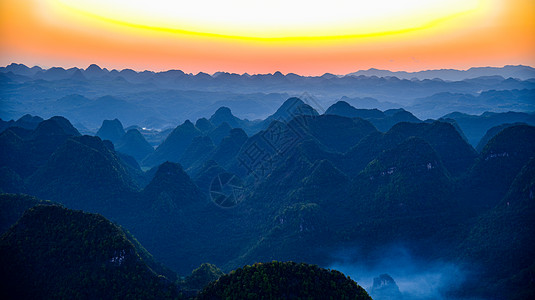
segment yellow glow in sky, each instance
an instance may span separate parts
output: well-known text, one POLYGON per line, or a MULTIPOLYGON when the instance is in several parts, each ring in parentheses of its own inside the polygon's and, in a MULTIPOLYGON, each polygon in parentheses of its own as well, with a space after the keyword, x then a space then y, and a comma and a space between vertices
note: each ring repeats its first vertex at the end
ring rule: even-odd
POLYGON ((112 69, 158 70, 179 69, 191 73, 224 71, 240 73, 271 73, 277 71, 307 75, 320 75, 326 72, 342 74, 370 68, 411 71, 446 68, 464 69, 480 66, 501 66, 511 64, 535 65, 535 0, 403 0, 305 1, 299 0, 245 1, 229 0, 211 1, 201 0, 175 1, 153 0, 0 0, 0 66, 14 62, 44 66, 83 67, 93 63, 112 69))
POLYGON ((472 12, 481 7, 481 0, 373 0, 334 0, 328 1, 292 0, 247 1, 241 0, 214 1, 210 0, 182 1, 164 0, 153 0, 149 2, 142 0, 47 0, 50 5, 58 6, 62 9, 98 19, 130 26, 195 33, 240 37, 265 38, 316 37, 351 36, 366 35, 405 31, 427 27, 435 23, 465 13, 472 12))

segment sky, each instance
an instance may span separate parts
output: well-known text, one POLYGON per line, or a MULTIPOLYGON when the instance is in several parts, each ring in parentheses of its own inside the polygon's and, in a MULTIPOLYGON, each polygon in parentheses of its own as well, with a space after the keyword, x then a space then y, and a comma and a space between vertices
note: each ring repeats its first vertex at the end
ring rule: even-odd
POLYGON ((152 0, 0 0, 0 65, 4 66, 14 62, 48 68, 53 66, 85 68, 94 63, 109 69, 160 70, 179 69, 189 73, 225 71, 235 73, 296 73, 301 75, 342 74, 372 68, 411 71, 448 68, 461 69, 485 66, 524 65, 535 66, 535 0, 363 0, 341 1, 266 0, 196 1, 152 0))

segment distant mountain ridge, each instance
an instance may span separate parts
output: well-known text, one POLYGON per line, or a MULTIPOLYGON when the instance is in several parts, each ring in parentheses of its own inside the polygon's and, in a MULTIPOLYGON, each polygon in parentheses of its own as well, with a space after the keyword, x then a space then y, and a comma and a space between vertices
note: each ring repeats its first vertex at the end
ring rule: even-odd
MULTIPOLYGON (((459 81, 461 80, 480 77, 497 75, 506 78, 516 78, 524 80, 532 78, 535 78, 535 68, 523 65, 506 65, 503 67, 473 67, 466 70, 452 69, 434 69, 410 72, 406 71, 393 71, 381 69, 371 68, 367 70, 361 70, 346 74, 334 75, 329 73, 311 77, 323 77, 329 79, 345 76, 375 76, 380 77, 393 76, 402 79, 411 79, 416 78, 420 80, 439 78, 445 80, 459 81)), ((116 70, 111 70, 92 64, 85 69, 75 67, 67 69, 60 67, 53 67, 48 69, 37 66, 29 67, 23 64, 13 63, 4 67, 0 67, 0 72, 5 73, 11 72, 18 75, 29 76, 34 76, 40 74, 55 74, 56 77, 65 79, 76 74, 78 72, 88 78, 95 78, 107 75, 125 75, 124 77, 131 77, 135 74, 146 76, 150 74, 160 74, 161 77, 176 78, 191 76, 203 76, 207 75, 214 78, 219 78, 223 80, 241 78, 271 76, 278 78, 293 77, 302 77, 304 76, 291 73, 285 75, 278 71, 271 74, 256 74, 250 75, 246 73, 242 74, 223 72, 217 72, 211 75, 201 72, 195 75, 191 74, 187 74, 180 70, 170 70, 158 72, 150 71, 135 71, 130 69, 116 70)))
POLYGON ((224 119, 234 128, 237 122, 242 124, 265 118, 290 97, 301 97, 305 93, 317 98, 311 103, 304 103, 320 113, 335 101, 343 100, 359 108, 381 109, 404 108, 420 119, 437 118, 454 110, 477 115, 486 111, 502 112, 511 110, 527 112, 535 110, 532 99, 535 88, 535 76, 520 76, 525 73, 533 74, 531 67, 516 67, 526 71, 511 71, 509 67, 485 69, 484 76, 454 81, 439 79, 406 79, 389 75, 385 77, 324 74, 320 76, 302 76, 291 73, 285 75, 279 72, 268 74, 243 75, 226 73, 209 74, 199 73, 195 75, 176 70, 162 72, 123 70, 108 70, 92 64, 87 69, 54 67, 46 70, 38 67, 30 68, 23 65, 13 64, 0 68, 0 84, 4 93, 3 105, 0 114, 1 119, 16 119, 27 113, 47 118, 56 115, 62 115, 81 127, 85 133, 97 131, 103 119, 120 119, 125 127, 137 125, 143 128, 163 130, 187 119, 194 120, 208 116, 221 107, 227 107, 239 120, 232 118, 226 109, 216 114, 215 124, 224 119))
POLYGON ((419 71, 414 72, 382 70, 373 68, 366 70, 362 70, 347 74, 350 76, 377 76, 379 77, 394 76, 401 79, 411 79, 416 78, 420 80, 439 78, 444 80, 457 81, 479 77, 497 75, 506 78, 516 78, 524 80, 532 78, 535 78, 535 68, 529 66, 519 65, 507 65, 503 67, 473 67, 467 70, 445 69, 439 69, 419 71))

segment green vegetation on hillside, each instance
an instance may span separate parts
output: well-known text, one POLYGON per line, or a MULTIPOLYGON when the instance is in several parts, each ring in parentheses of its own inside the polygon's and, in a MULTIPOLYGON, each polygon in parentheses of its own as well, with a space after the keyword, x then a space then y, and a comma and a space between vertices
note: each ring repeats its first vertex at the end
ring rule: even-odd
POLYGON ((27 298, 64 299, 169 299, 178 297, 177 289, 168 279, 156 273, 144 262, 139 253, 121 229, 99 215, 70 210, 56 205, 38 205, 28 210, 19 221, 0 238, 0 259, 3 293, 13 299, 27 298))
POLYGON ((355 282, 338 271, 319 268, 318 266, 292 262, 275 262, 259 263, 234 270, 230 274, 221 276, 218 280, 210 284, 198 295, 198 299, 363 299, 371 299, 364 289, 355 282))

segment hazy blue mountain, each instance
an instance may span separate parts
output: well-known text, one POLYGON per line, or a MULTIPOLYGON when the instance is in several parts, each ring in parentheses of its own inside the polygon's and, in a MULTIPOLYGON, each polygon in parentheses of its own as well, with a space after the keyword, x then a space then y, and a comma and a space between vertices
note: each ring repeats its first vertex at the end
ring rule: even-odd
POLYGON ((127 131, 132 129, 136 129, 137 130, 142 134, 144 138, 151 146, 155 147, 161 144, 174 129, 174 127, 172 128, 167 128, 162 130, 145 128, 139 126, 133 125, 135 126, 130 126, 125 129, 127 131))
MULTIPOLYGON (((0 134, 0 151, 2 152, 0 156, 0 166, 4 167, 15 173, 10 177, 19 176, 23 179, 29 176, 39 167, 45 164, 52 153, 62 144, 68 139, 80 135, 76 129, 71 125, 69 121, 61 117, 52 117, 50 119, 40 122, 38 126, 32 131, 17 127, 13 127, 9 128, 0 134)), ((15 190, 10 191, 15 192, 15 190)))
POLYGON ((83 75, 88 78, 101 78, 106 75, 109 71, 105 69, 100 68, 99 66, 95 64, 92 64, 86 68, 83 72, 83 75))
POLYGON ((461 195, 465 200, 465 204, 469 207, 478 211, 492 208, 505 196, 513 180, 520 170, 535 154, 535 127, 526 125, 519 125, 506 128, 501 131, 489 141, 483 149, 472 167, 468 176, 464 181, 461 188, 461 195))
POLYGON ((532 100, 535 96, 535 90, 528 85, 526 86, 520 86, 511 90, 503 88, 505 90, 496 90, 502 87, 496 86, 489 87, 490 90, 484 90, 476 94, 444 92, 421 98, 415 99, 412 104, 407 107, 410 111, 423 118, 438 118, 453 111, 459 111, 470 114, 481 114, 488 111, 497 112, 519 111, 530 112, 535 110, 535 106, 532 100))
POLYGON ((412 113, 400 108, 401 109, 389 109, 384 111, 385 118, 381 118, 373 119, 375 118, 367 119, 379 130, 385 132, 389 130, 393 126, 398 123, 402 122, 419 123, 422 121, 412 114, 412 113))
POLYGON ((376 130, 374 126, 369 122, 359 118, 353 119, 332 115, 320 115, 322 116, 310 117, 307 116, 297 117, 288 123, 289 129, 297 132, 297 134, 309 135, 318 140, 324 146, 331 151, 344 153, 359 142, 362 139, 376 130))
POLYGON ((288 99, 278 108, 276 112, 265 119, 260 125, 263 130, 268 127, 271 122, 275 120, 279 121, 288 122, 294 118, 294 117, 303 115, 308 116, 317 116, 318 112, 313 108, 309 105, 304 102, 300 99, 296 97, 293 97, 288 99))
POLYGON ((511 112, 499 113, 486 112, 480 115, 471 115, 455 112, 444 116, 441 118, 447 118, 454 119, 462 129, 471 145, 476 146, 488 130, 492 127, 507 123, 511 123, 522 122, 531 125, 535 125, 535 115, 532 113, 511 112))
POLYGON ((212 183, 220 174, 227 173, 225 169, 218 165, 217 161, 211 160, 207 160, 203 165, 199 167, 193 178, 195 183, 203 192, 208 194, 210 190, 210 187, 212 183))
POLYGON ((65 117, 56 116, 47 120, 40 122, 36 128, 32 133, 32 137, 36 138, 46 136, 64 135, 75 136, 80 136, 80 134, 77 130, 65 117))
MULTIPOLYGON (((0 68, 4 105, 0 117, 4 119, 13 119, 28 113, 46 118, 59 114, 68 118, 75 124, 81 124, 91 130, 97 129, 103 119, 119 119, 127 126, 136 124, 149 129, 162 129, 187 119, 194 120, 208 116, 222 106, 230 108, 237 118, 251 120, 264 119, 271 114, 289 97, 303 94, 303 90, 318 99, 313 108, 322 111, 321 107, 328 107, 334 99, 341 99, 359 108, 375 108, 383 110, 403 107, 420 118, 438 117, 455 110, 470 114, 488 111, 533 111, 532 96, 535 85, 535 80, 516 79, 492 75, 452 82, 440 80, 410 80, 393 77, 359 76, 304 76, 280 73, 247 75, 227 74, 185 74, 178 70, 160 72, 124 70, 109 70, 96 66, 92 66, 84 70, 77 68, 66 69, 56 68, 38 71, 34 76, 22 71, 25 75, 17 74, 15 69, 0 68), (75 107, 69 105, 62 107, 55 100, 77 93, 91 101, 75 107), (83 75, 88 80, 83 80, 77 74, 83 75), (497 105, 497 99, 503 102, 497 105)), ((248 134, 255 134, 259 128, 244 128, 248 134)))
POLYGON ((97 136, 101 138, 103 140, 109 140, 113 142, 114 144, 118 142, 125 134, 125 131, 121 122, 117 119, 112 119, 114 120, 103 120, 102 124, 96 135, 97 136))
POLYGON ((8 121, 4 121, 0 119, 0 132, 2 132, 6 129, 10 127, 20 127, 25 129, 32 130, 36 128, 40 122, 44 121, 41 117, 29 115, 28 113, 15 121, 13 120, 8 121))
POLYGON ((123 153, 127 154, 135 158, 139 162, 143 160, 146 156, 154 152, 154 148, 148 143, 140 132, 136 129, 129 129, 116 143, 116 150, 123 153))
POLYGON ((73 95, 68 95, 61 98, 55 101, 54 105, 55 107, 54 108, 60 112, 68 111, 68 110, 77 108, 84 105, 88 105, 91 101, 91 100, 81 95, 77 94, 71 94, 73 95))
POLYGON ((186 149, 181 157, 179 161, 182 166, 187 169, 195 163, 198 162, 204 162, 209 156, 216 147, 209 136, 198 136, 193 139, 190 145, 186 149))
POLYGON ((32 76, 36 74, 37 72, 42 71, 42 68, 35 66, 31 68, 30 68, 23 64, 11 63, 11 64, 5 67, 0 67, 0 71, 4 73, 12 72, 12 73, 21 75, 26 76, 32 76))
POLYGON ((142 195, 150 204, 152 210, 168 213, 172 213, 172 210, 177 210, 181 209, 185 206, 200 202, 205 197, 188 175, 187 175, 179 164, 169 162, 165 162, 159 166, 155 175, 151 182, 143 190, 142 195))
POLYGON ((48 81, 52 81, 61 80, 67 79, 74 74, 75 70, 65 70, 64 68, 60 67, 53 67, 45 70, 39 71, 34 75, 34 78, 41 79, 48 81))
POLYGON ((53 153, 45 164, 35 171, 28 180, 28 188, 33 194, 45 199, 50 199, 72 208, 83 209, 90 211, 107 212, 119 209, 123 204, 120 199, 138 188, 114 151, 108 146, 97 137, 85 136, 70 138, 53 153))
POLYGON ((138 104, 134 104, 114 96, 102 96, 76 109, 76 111, 71 111, 70 115, 79 119, 86 119, 89 126, 90 125, 94 125, 103 119, 121 119, 125 124, 130 125, 138 123, 140 116, 145 116, 150 113, 150 111, 138 104))
POLYGON ((377 109, 356 109, 348 103, 344 101, 338 101, 338 102, 329 107, 325 113, 326 114, 337 115, 352 118, 361 118, 369 121, 379 130, 385 132, 389 130, 394 125, 400 122, 409 122, 418 123, 422 121, 409 112, 403 109, 390 109, 383 112, 377 109))
POLYGON ((360 109, 376 109, 383 110, 395 108, 399 108, 401 105, 386 101, 380 101, 374 98, 370 97, 352 97, 342 96, 339 101, 347 102, 351 105, 360 109))
POLYGON ((73 82, 75 82, 82 83, 82 84, 87 82, 87 79, 82 72, 78 69, 70 76, 69 80, 73 82))
POLYGON ((421 80, 426 79, 440 78, 444 80, 449 80, 458 81, 470 78, 475 78, 483 76, 498 75, 506 78, 510 77, 515 78, 526 79, 535 78, 535 69, 531 67, 519 65, 518 66, 508 65, 502 68, 492 67, 473 67, 467 70, 442 69, 438 70, 429 70, 414 72, 408 72, 402 71, 394 72, 386 70, 381 70, 372 68, 367 70, 363 70, 348 74, 352 76, 358 76, 362 75, 369 76, 380 76, 378 77, 394 76, 403 79, 408 79, 417 78, 421 80))
MULTIPOLYGON (((441 118, 440 120, 441 122, 445 122, 451 124, 457 131, 462 138, 468 143, 469 143, 468 139, 461 128, 455 120, 450 118, 441 118)), ((430 123, 432 123, 436 121, 432 119, 428 119, 423 122, 430 123)))
POLYGON ((248 137, 244 130, 240 128, 235 128, 230 131, 228 136, 222 139, 219 144, 213 152, 210 158, 219 164, 223 166, 228 165, 230 161, 236 157, 242 146, 246 141, 248 137))
POLYGON ((241 120, 233 115, 231 111, 228 107, 220 107, 209 119, 210 123, 217 127, 218 126, 225 122, 233 128, 243 127, 242 120, 241 120))
POLYGON ((204 133, 208 132, 214 129, 214 126, 208 119, 204 118, 200 118, 196 121, 195 126, 195 127, 204 133))
POLYGON ((491 139, 504 129, 510 127, 520 125, 527 125, 526 123, 518 122, 514 123, 507 123, 495 126, 489 129, 481 139, 477 145, 476 150, 476 151, 481 152, 483 149, 491 139))
POLYGON ((143 160, 142 164, 149 167, 154 166, 166 161, 179 162, 180 158, 191 142, 196 137, 203 134, 187 119, 184 123, 176 127, 156 149, 153 153, 148 156, 143 160))
POLYGON ((403 296, 394 280, 390 275, 386 274, 382 274, 373 279, 373 284, 370 291, 370 295, 376 300, 399 299, 403 299, 403 296))
POLYGON ((377 109, 357 109, 348 103, 344 101, 338 101, 326 110, 325 114, 337 115, 352 118, 358 117, 363 119, 376 118, 384 118, 385 116, 383 112, 377 109))
MULTIPOLYGON (((232 129, 232 127, 226 122, 222 122, 215 128, 206 133, 207 136, 209 136, 215 145, 219 145, 222 139, 229 135, 229 134, 232 129)), ((239 127, 234 127, 237 128, 239 127)))
POLYGON ((350 174, 357 174, 370 162, 382 152, 395 147, 406 139, 412 136, 420 137, 429 143, 437 153, 446 168, 452 175, 457 176, 466 171, 472 164, 476 156, 475 150, 469 145, 468 145, 451 124, 437 121, 430 124, 426 123, 410 123, 402 122, 395 125, 387 132, 383 134, 379 133, 374 133, 369 135, 363 139, 355 146, 345 154, 343 159, 340 163, 340 168, 350 174))

